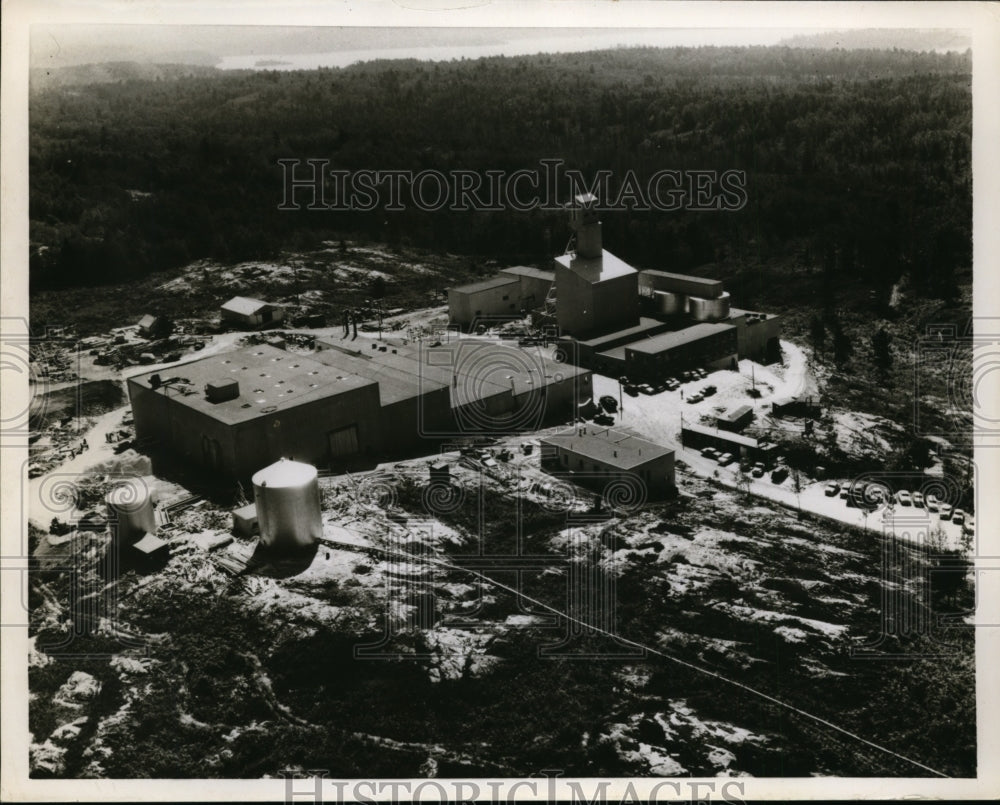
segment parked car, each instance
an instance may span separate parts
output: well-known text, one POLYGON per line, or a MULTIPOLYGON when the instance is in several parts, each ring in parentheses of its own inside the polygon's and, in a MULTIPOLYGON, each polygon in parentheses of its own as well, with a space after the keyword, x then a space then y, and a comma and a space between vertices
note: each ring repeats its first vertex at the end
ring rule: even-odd
POLYGON ((618 401, 612 396, 606 395, 601 397, 599 401, 602 408, 607 411, 613 413, 617 411, 618 407, 618 401))
POLYGON ((941 520, 950 520, 953 515, 953 509, 951 505, 943 502, 940 506, 940 510, 939 514, 941 520))
POLYGON ((649 384, 642 384, 638 386, 638 390, 642 393, 647 395, 651 395, 655 393, 654 388, 649 384))
POLYGON ((717 392, 717 388, 713 385, 709 385, 704 388, 701 392, 703 397, 708 397, 713 395, 717 392))
POLYGON ((755 478, 762 478, 765 472, 765 466, 761 463, 755 463, 751 471, 751 475, 755 478))
POLYGON ((833 497, 837 495, 840 490, 839 482, 832 482, 827 484, 824 490, 825 495, 829 497, 833 497))
POLYGON ((614 426, 615 420, 613 416, 607 413, 602 412, 593 417, 593 423, 604 426, 614 426))
POLYGON ((912 500, 910 492, 905 490, 900 490, 896 495, 897 502, 901 505, 905 506, 909 506, 912 504, 912 500))
POLYGON ((687 398, 687 402, 690 404, 700 403, 703 399, 703 396, 699 393, 695 393, 687 398))
POLYGON ((951 520, 955 523, 960 525, 964 523, 965 519, 965 514, 963 510, 959 509, 954 509, 951 520))
POLYGON ((924 507, 924 498, 922 493, 918 492, 912 492, 912 502, 915 507, 924 507))
POLYGON ((974 534, 975 528, 974 517, 971 515, 966 515, 965 519, 965 523, 963 525, 963 533, 974 534))
POLYGON ((726 466, 732 463, 736 459, 732 453, 722 453, 717 459, 717 463, 722 466, 726 466))
POLYGON ((715 448, 711 447, 705 447, 700 452, 703 457, 712 459, 716 459, 719 454, 715 448))
POLYGON ((788 467, 780 466, 774 469, 771 473, 771 481, 776 484, 782 483, 788 476, 789 472, 787 468, 788 467))
POLYGON ((638 396, 638 389, 636 385, 629 383, 623 385, 624 392, 630 396, 634 397, 638 396))
POLYGON ((928 494, 925 498, 925 505, 927 510, 930 511, 935 512, 939 511, 939 502, 937 498, 932 494, 928 494))

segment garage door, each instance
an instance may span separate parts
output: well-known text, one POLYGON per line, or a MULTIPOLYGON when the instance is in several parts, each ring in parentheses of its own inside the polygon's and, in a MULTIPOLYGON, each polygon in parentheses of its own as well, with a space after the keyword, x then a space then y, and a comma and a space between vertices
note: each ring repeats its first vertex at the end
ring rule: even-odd
POLYGON ((328 438, 331 456, 333 457, 355 455, 359 450, 356 424, 329 432, 328 438))

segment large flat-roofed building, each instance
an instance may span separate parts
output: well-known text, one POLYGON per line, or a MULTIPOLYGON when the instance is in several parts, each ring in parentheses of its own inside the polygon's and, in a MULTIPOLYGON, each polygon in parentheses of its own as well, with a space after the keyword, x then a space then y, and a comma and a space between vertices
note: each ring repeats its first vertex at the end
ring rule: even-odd
POLYGON ((282 321, 284 316, 284 310, 281 306, 256 299, 238 296, 229 300, 221 306, 221 319, 224 324, 236 327, 242 327, 253 329, 282 321))
POLYGON ((482 324, 486 326, 506 319, 519 318, 521 314, 520 290, 521 284, 519 276, 501 275, 448 289, 449 316, 451 323, 465 329, 482 324))
POLYGON ((569 433, 554 435, 540 439, 542 468, 584 486, 602 491, 611 483, 642 484, 648 498, 655 499, 668 495, 675 486, 674 465, 674 452, 667 448, 618 430, 583 426, 569 433))
POLYGON ((376 452, 380 444, 379 383, 352 373, 340 372, 315 360, 267 346, 257 346, 207 357, 157 372, 143 373, 128 379, 128 389, 134 417, 137 439, 154 445, 207 470, 241 479, 285 456, 322 466, 376 452))
POLYGON ((738 360, 737 331, 732 325, 719 323, 699 323, 681 330, 662 333, 624 345, 626 373, 630 379, 658 379, 694 366, 722 369, 736 369, 738 360))

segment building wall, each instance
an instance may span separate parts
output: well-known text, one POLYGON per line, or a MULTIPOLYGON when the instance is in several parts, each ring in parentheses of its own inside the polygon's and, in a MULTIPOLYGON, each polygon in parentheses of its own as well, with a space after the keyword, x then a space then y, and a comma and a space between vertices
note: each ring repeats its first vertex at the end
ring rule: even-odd
POLYGON ((450 321, 467 329, 477 318, 506 317, 520 317, 520 282, 511 282, 505 285, 467 292, 460 289, 448 289, 450 321))
POLYGON ((646 270, 640 272, 639 287, 643 289, 646 294, 651 294, 655 290, 667 291, 685 295, 691 295, 704 298, 712 298, 722 295, 725 285, 720 281, 680 275, 673 277, 666 276, 661 272, 646 270))
POLYGON ((626 373, 631 379, 660 380, 666 376, 694 366, 717 369, 731 369, 737 358, 737 328, 711 334, 698 340, 679 345, 656 354, 651 354, 635 351, 626 346, 626 373))
POLYGON ((574 418, 577 405, 593 397, 592 373, 587 372, 573 376, 567 376, 557 382, 553 378, 545 388, 528 391, 522 391, 514 396, 514 411, 521 411, 528 407, 531 412, 540 411, 542 423, 565 421, 574 418))
POLYGON ((399 456, 410 453, 423 444, 423 433, 440 434, 446 432, 451 426, 450 394, 447 387, 431 388, 419 396, 414 396, 386 406, 381 409, 380 430, 382 449, 386 455, 399 456))
POLYGON ((762 363, 768 363, 780 358, 778 341, 781 331, 781 317, 777 316, 763 320, 757 320, 752 323, 748 322, 745 315, 732 318, 731 323, 737 327, 737 348, 740 359, 746 358, 762 363))
POLYGON ((346 390, 333 396, 255 418, 238 424, 227 424, 184 404, 183 399, 130 382, 129 387, 137 438, 153 440, 157 446, 182 460, 228 477, 243 478, 285 456, 317 465, 326 465, 330 461, 329 432, 353 425, 357 427, 357 440, 361 455, 377 454, 383 445, 377 384, 346 390))
MULTIPOLYGON (((519 281, 519 296, 520 306, 528 310, 542 307, 553 282, 539 277, 521 274, 514 275, 519 281)), ((501 274, 507 273, 502 270, 501 274)))
POLYGON ((161 389, 155 391, 129 380, 128 389, 132 407, 137 440, 149 440, 156 448, 164 450, 185 461, 203 467, 207 470, 230 474, 236 465, 235 444, 231 428, 224 423, 184 404, 179 392, 161 389))
POLYGON ((376 455, 382 449, 378 387, 373 383, 359 388, 346 389, 337 394, 290 409, 273 412, 235 426, 235 476, 244 477, 284 457, 316 465, 327 465, 331 461, 329 436, 331 432, 353 426, 357 429, 358 456, 376 455))
POLYGON ((557 476, 565 474, 566 479, 599 492, 603 491, 610 482, 617 481, 628 483, 640 482, 645 488, 648 499, 661 499, 670 493, 675 485, 674 456, 672 452, 627 470, 589 456, 582 456, 560 445, 554 445, 542 440, 542 468, 557 476))
POLYGON ((284 308, 274 306, 268 306, 254 314, 246 315, 221 308, 221 318, 222 322, 249 328, 254 328, 266 323, 274 323, 281 322, 284 317, 284 308))
POLYGON ((638 274, 632 273, 593 283, 581 277, 571 269, 555 262, 557 297, 557 323, 562 332, 581 337, 633 326, 639 322, 638 274))

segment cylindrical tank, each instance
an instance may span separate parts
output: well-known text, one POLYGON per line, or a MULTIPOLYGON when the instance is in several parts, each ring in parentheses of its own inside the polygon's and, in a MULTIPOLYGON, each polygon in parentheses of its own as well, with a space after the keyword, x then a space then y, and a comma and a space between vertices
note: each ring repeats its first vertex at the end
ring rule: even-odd
POLYGON ((707 299, 692 296, 688 297, 689 312, 694 321, 705 322, 719 321, 730 317, 730 296, 728 292, 724 292, 719 298, 707 299))
POLYGON ((682 294, 665 291, 656 290, 653 294, 654 296, 656 314, 665 315, 677 315, 685 312, 686 302, 686 297, 682 294))
POLYGON ((316 468, 308 464, 283 459, 257 472, 252 478, 261 544, 270 547, 296 548, 311 545, 322 535, 321 506, 316 468))
POLYGON ((106 495, 105 500, 107 508, 109 526, 116 541, 120 544, 133 544, 142 538, 145 533, 156 533, 154 509, 151 493, 145 482, 138 478, 116 485, 106 495))

